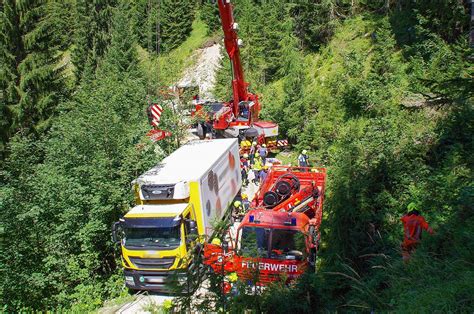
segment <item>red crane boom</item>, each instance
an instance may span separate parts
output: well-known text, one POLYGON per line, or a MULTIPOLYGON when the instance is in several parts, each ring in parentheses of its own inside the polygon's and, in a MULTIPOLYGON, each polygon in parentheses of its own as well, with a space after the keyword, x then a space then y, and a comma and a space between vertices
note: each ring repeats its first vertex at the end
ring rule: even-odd
POLYGON ((239 42, 238 36, 236 31, 237 29, 237 23, 235 23, 233 15, 233 7, 229 0, 218 0, 218 4, 222 27, 224 35, 224 39, 225 47, 231 61, 233 77, 232 83, 233 97, 233 106, 232 110, 235 117, 239 116, 239 108, 238 104, 242 101, 248 101, 250 97, 247 89, 248 85, 245 81, 240 57, 239 42))

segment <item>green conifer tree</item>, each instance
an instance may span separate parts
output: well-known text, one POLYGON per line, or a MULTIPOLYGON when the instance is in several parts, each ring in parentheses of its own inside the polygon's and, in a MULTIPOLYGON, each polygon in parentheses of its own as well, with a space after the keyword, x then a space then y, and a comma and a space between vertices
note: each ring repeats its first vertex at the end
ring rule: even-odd
POLYGON ((72 55, 72 61, 75 67, 75 72, 76 80, 80 81, 86 63, 89 62, 94 70, 97 69, 98 61, 104 54, 110 41, 110 31, 112 20, 113 8, 116 6, 117 0, 100 0, 92 2, 87 0, 77 0, 75 15, 74 47, 72 55))
POLYGON ((136 0, 130 3, 131 23, 134 35, 135 35, 139 44, 143 47, 147 47, 148 43, 148 16, 150 8, 151 1, 147 0, 136 0))
POLYGON ((290 19, 284 25, 287 30, 285 36, 280 43, 282 56, 281 61, 280 75, 284 76, 284 83, 283 88, 285 93, 283 110, 284 115, 280 117, 283 122, 283 129, 287 131, 288 135, 291 139, 295 140, 307 124, 306 117, 308 113, 305 109, 303 88, 305 78, 304 65, 301 53, 298 49, 298 39, 292 34, 292 23, 290 19))
POLYGON ((299 38, 306 49, 314 50, 329 40, 332 35, 334 29, 334 25, 336 20, 333 11, 334 4, 332 0, 305 1, 300 0, 291 8, 291 14, 294 20, 294 33, 299 38))
POLYGON ((218 7, 215 1, 211 0, 203 0, 203 2, 200 8, 201 17, 203 21, 207 24, 208 28, 208 35, 210 35, 214 33, 215 32, 220 30, 221 26, 219 15, 218 7))
POLYGON ((60 29, 65 15, 57 8, 64 8, 68 4, 53 0, 48 2, 30 0, 32 1, 4 1, 2 7, 1 37, 2 42, 0 56, 2 67, 0 78, 2 105, 1 133, 2 143, 6 141, 11 134, 21 129, 23 133, 43 131, 49 126, 49 118, 53 115, 56 105, 61 97, 65 92, 61 61, 62 56, 61 51, 66 46, 65 37, 59 34, 69 31, 65 29, 60 29))
POLYGON ((114 11, 112 22, 112 29, 110 37, 110 45, 105 56, 105 72, 112 71, 118 74, 136 74, 138 70, 138 61, 136 47, 136 38, 133 32, 133 26, 131 22, 130 15, 131 15, 130 6, 126 1, 122 1, 118 7, 114 11))
POLYGON ((21 32, 19 26, 19 20, 20 16, 14 0, 5 0, 1 6, 0 31, 0 113, 0 154, 1 156, 5 144, 8 140, 13 130, 13 124, 15 105, 18 103, 19 95, 16 87, 19 81, 19 76, 17 66, 19 60, 23 59, 25 54, 21 37, 21 32))
POLYGON ((148 13, 147 33, 148 37, 147 48, 152 51, 157 52, 167 52, 177 47, 188 37, 191 32, 194 18, 195 5, 193 1, 189 0, 151 0, 149 4, 148 13))
POLYGON ((59 64, 62 57, 60 50, 62 43, 59 35, 58 22, 52 13, 55 8, 54 2, 34 1, 25 1, 23 2, 16 2, 20 13, 20 26, 22 33, 22 38, 26 54, 24 58, 18 65, 18 69, 20 77, 18 88, 20 97, 19 102, 19 113, 17 117, 20 127, 29 130, 42 131, 49 126, 49 119, 53 114, 56 106, 64 90, 64 81, 62 73, 63 67, 59 64))

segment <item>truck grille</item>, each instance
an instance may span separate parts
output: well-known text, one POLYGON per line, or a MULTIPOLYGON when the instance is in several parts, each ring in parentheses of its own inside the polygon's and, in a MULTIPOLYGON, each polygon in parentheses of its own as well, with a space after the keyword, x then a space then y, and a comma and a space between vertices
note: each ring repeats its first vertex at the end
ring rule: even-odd
POLYGON ((142 194, 145 200, 154 200, 173 199, 174 193, 174 185, 143 185, 141 188, 142 194))
POLYGON ((143 269, 168 269, 173 265, 175 258, 146 258, 134 257, 130 257, 131 262, 138 268, 143 269))

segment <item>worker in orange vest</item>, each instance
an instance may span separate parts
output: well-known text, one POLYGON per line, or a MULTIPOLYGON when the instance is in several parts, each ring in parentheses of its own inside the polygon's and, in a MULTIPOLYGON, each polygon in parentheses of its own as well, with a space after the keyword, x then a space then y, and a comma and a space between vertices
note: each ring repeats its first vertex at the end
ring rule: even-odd
POLYGON ((412 202, 407 207, 408 211, 401 219, 404 229, 404 240, 401 246, 402 250, 402 256, 404 261, 407 262, 421 240, 422 234, 423 229, 432 234, 434 233, 432 228, 427 223, 423 216, 421 216, 417 208, 416 204, 412 202))

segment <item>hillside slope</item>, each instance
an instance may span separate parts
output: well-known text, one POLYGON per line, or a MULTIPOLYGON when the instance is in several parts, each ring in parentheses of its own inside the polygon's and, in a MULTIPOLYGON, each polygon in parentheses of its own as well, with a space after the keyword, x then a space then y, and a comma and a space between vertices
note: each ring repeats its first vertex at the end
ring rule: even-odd
MULTIPOLYGON (((309 149, 313 162, 329 168, 322 251, 318 274, 308 276, 294 290, 275 286, 258 301, 243 298, 235 301, 237 306, 252 304, 269 312, 282 313, 290 311, 309 312, 313 309, 327 310, 348 309, 356 310, 435 311, 467 311, 473 307, 474 299, 466 292, 473 289, 472 259, 474 226, 473 205, 473 127, 472 69, 469 65, 467 37, 461 37, 454 43, 447 41, 421 21, 412 18, 409 11, 394 11, 388 15, 359 14, 338 23, 330 40, 315 53, 297 49, 298 41, 285 31, 280 35, 283 39, 275 49, 280 53, 281 71, 270 81, 260 80, 256 69, 266 68, 265 54, 245 51, 243 58, 255 59, 258 66, 247 66, 251 85, 261 93, 265 117, 278 122, 283 133, 300 149, 309 149), (402 239, 400 218, 410 202, 415 202, 436 231, 435 236, 426 238, 409 265, 403 265, 399 246, 402 239)), ((225 66, 221 71, 217 94, 225 90, 225 76, 229 74, 225 66)), ((260 35, 248 31, 243 39, 250 41, 260 35)), ((246 20, 246 16, 239 16, 239 21, 246 20)), ((256 19, 255 24, 265 22, 256 19)))

